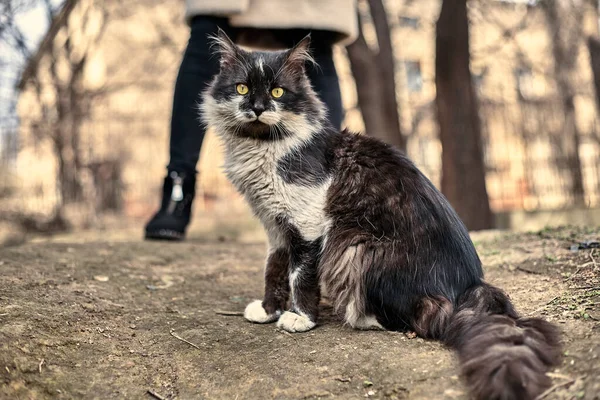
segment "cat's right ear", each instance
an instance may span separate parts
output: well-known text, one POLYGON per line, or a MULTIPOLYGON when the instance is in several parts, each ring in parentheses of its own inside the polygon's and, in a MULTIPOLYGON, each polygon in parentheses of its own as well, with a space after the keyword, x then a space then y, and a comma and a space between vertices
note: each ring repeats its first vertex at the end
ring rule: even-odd
POLYGON ((287 51, 286 58, 286 65, 295 69, 304 69, 305 64, 308 63, 316 64, 314 59, 310 51, 311 37, 309 33, 299 42, 292 48, 287 51))
POLYGON ((221 67, 226 66, 230 66, 234 63, 239 59, 238 54, 238 49, 234 42, 230 38, 221 28, 218 28, 217 34, 210 36, 211 44, 211 49, 213 53, 219 56, 220 62, 221 67))

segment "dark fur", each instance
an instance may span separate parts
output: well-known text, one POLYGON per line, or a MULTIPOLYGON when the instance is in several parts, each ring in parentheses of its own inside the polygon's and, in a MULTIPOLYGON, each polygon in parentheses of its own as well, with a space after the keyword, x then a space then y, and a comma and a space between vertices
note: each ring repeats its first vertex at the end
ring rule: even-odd
POLYGON ((284 217, 275 218, 282 231, 287 237, 287 241, 291 244, 289 248, 289 266, 288 275, 301 269, 302 273, 297 290, 295 301, 291 305, 290 310, 296 312, 300 311, 310 316, 311 320, 316 321, 318 317, 318 306, 320 299, 320 294, 318 278, 318 270, 317 266, 322 246, 322 239, 311 241, 304 240, 296 228, 284 217))
POLYGON ((332 142, 336 136, 329 134, 323 134, 314 137, 311 141, 295 149, 281 160, 278 165, 278 174, 283 178, 286 183, 291 183, 308 186, 320 184, 330 176, 334 157, 332 142))
POLYGON ((535 318, 520 318, 505 294, 498 289, 486 284, 482 284, 470 289, 459 298, 458 306, 442 339, 450 346, 457 349, 461 362, 463 375, 472 392, 480 399, 533 399, 551 384, 550 378, 545 375, 546 370, 559 363, 561 350, 558 331, 555 326, 541 319, 535 318))
MULTIPOLYGON (((305 115, 323 129, 292 149, 277 162, 276 174, 287 184, 313 188, 332 180, 327 192, 325 214, 329 224, 323 236, 316 240, 306 240, 294 224, 294 215, 263 215, 263 223, 280 233, 285 244, 271 255, 267 264, 265 298, 262 306, 269 315, 283 312, 290 287, 286 277, 290 274, 300 274, 294 281, 290 311, 307 316, 312 322, 316 321, 320 296, 319 282, 327 288, 329 297, 348 322, 357 326, 373 317, 384 327, 391 330, 414 330, 422 337, 440 340, 458 352, 464 377, 474 397, 478 399, 533 399, 551 384, 545 372, 559 362, 560 348, 557 327, 540 319, 520 317, 506 295, 500 290, 484 282, 481 263, 466 228, 446 199, 406 156, 392 147, 373 138, 334 130, 325 119, 321 103, 310 90, 302 91, 309 84, 303 69, 306 54, 297 48, 284 52, 246 53, 221 38, 223 68, 210 90, 215 100, 232 98, 236 81, 241 81, 260 86, 284 85, 291 90, 280 102, 286 110, 305 115), (240 64, 252 61, 261 56, 272 71, 286 70, 280 74, 268 72, 266 76, 255 76, 253 72, 242 75, 240 64)), ((278 136, 254 134, 247 136, 259 140, 274 140, 293 137, 294 131, 278 136)), ((263 189, 271 181, 245 188, 247 198, 253 199, 251 191, 263 189)), ((261 99, 251 95, 246 98, 249 107, 261 99)), ((277 201, 286 202, 284 195, 277 201)))
POLYGON ((458 351, 464 377, 476 399, 532 399, 549 386, 550 380, 544 373, 559 362, 560 350, 557 328, 542 319, 520 319, 508 298, 502 291, 483 282, 483 274, 480 261, 466 229, 447 201, 404 155, 375 139, 343 133, 335 151, 334 184, 330 191, 328 211, 333 220, 329 241, 330 245, 346 247, 360 242, 368 249, 369 265, 364 277, 367 301, 366 314, 374 314, 385 328, 393 330, 413 329, 422 337, 441 340, 458 351))
POLYGON ((414 311, 421 299, 427 297, 442 296, 452 302, 468 288, 478 283, 482 274, 480 262, 466 229, 447 202, 424 175, 400 152, 372 138, 349 134, 344 134, 335 152, 334 182, 330 191, 328 211, 333 220, 332 234, 336 238, 330 242, 345 246, 361 241, 374 252, 375 258, 365 277, 367 304, 367 314, 375 314, 382 325, 388 329, 410 329, 414 311))
POLYGON ((290 256, 289 252, 283 249, 278 249, 269 256, 266 267, 265 276, 265 294, 263 302, 263 307, 268 314, 273 314, 280 313, 285 309, 289 295, 290 290, 289 285, 289 274, 290 256))

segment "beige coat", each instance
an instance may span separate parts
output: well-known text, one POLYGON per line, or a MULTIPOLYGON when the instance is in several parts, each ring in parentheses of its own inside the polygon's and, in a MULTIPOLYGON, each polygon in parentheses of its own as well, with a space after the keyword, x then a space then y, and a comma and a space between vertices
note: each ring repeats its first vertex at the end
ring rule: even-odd
POLYGON ((211 15, 229 17, 230 24, 235 27, 284 29, 289 28, 300 28, 326 30, 340 33, 340 39, 347 43, 353 41, 357 35, 356 0, 186 0, 186 16, 188 20, 192 17, 198 15, 211 15))

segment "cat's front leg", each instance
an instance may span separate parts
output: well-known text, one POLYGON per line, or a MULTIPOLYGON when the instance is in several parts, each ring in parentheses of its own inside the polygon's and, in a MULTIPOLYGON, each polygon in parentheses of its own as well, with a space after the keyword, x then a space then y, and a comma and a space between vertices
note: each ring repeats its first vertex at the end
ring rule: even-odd
POLYGON ((257 323, 266 323, 275 322, 284 311, 289 295, 289 272, 290 258, 289 253, 286 249, 280 248, 270 252, 267 262, 265 272, 265 295, 263 300, 256 300, 250 303, 245 309, 244 316, 247 320, 257 323))
POLYGON ((315 327, 318 315, 318 306, 320 298, 320 292, 318 280, 317 266, 320 247, 320 241, 306 242, 300 245, 293 246, 290 251, 291 271, 289 278, 291 293, 291 309, 282 314, 277 323, 277 327, 289 332, 305 332, 315 327))

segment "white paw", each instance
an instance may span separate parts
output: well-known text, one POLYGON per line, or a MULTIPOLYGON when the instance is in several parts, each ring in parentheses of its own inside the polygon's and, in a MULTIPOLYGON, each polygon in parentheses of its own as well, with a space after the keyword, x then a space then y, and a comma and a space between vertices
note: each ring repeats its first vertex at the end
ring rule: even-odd
POLYGON ((308 317, 294 313, 294 312, 287 311, 282 314, 277 323, 277 327, 284 330, 288 332, 304 332, 309 330, 315 327, 316 323, 310 320, 308 317))
POLYGON ((377 320, 374 316, 362 316, 357 320, 349 324, 354 328, 361 330, 386 330, 377 320))
POLYGON ((262 300, 255 300, 247 305, 244 312, 244 317, 249 321, 256 323, 267 323, 275 321, 279 315, 278 313, 273 314, 269 315, 265 310, 262 305, 262 300))

